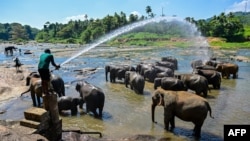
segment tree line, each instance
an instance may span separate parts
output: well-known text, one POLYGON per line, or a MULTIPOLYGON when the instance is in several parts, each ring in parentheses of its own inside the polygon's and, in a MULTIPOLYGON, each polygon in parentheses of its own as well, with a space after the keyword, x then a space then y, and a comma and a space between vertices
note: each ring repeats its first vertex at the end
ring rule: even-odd
MULTIPOLYGON (((150 18, 153 18, 157 15, 152 12, 151 6, 147 6, 145 9, 146 15, 139 16, 135 14, 130 14, 128 17, 124 12, 116 13, 116 12, 112 15, 108 15, 101 19, 97 19, 89 18, 86 14, 84 20, 72 20, 65 24, 59 23, 55 23, 45 22, 43 29, 39 30, 28 25, 22 25, 18 23, 10 23, 0 24, 0 41, 22 41, 35 40, 39 42, 64 43, 78 43, 82 44, 89 43, 114 30, 129 24, 140 21, 150 18)), ((244 41, 248 38, 244 36, 246 27, 250 26, 250 13, 236 12, 238 13, 228 13, 230 14, 221 13, 220 15, 207 19, 196 20, 190 17, 186 17, 185 20, 197 26, 203 36, 208 37, 210 36, 215 37, 221 37, 227 39, 225 40, 231 42, 240 41, 244 41)), ((159 35, 155 38, 166 38, 174 35, 175 36, 184 37, 188 34, 189 30, 182 30, 183 27, 177 25, 173 23, 166 24, 161 22, 156 26, 148 25, 139 30, 146 33, 150 32, 159 35), (167 28, 171 30, 163 30, 167 28)))

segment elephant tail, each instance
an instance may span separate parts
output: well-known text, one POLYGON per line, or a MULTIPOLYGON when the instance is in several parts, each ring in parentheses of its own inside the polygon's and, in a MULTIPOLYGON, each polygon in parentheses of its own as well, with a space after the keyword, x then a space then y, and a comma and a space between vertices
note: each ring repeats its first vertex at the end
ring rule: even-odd
POLYGON ((212 115, 212 110, 209 103, 207 101, 206 104, 207 105, 210 117, 214 119, 214 117, 212 115))

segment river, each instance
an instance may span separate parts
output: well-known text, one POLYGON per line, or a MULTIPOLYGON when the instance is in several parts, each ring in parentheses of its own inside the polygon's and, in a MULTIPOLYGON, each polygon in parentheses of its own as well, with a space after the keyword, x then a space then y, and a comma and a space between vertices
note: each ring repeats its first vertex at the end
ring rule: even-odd
MULTIPOLYGON (((214 51, 208 48, 189 48, 185 49, 181 48, 163 47, 159 48, 155 47, 105 47, 99 46, 94 48, 65 64, 57 71, 52 72, 59 75, 64 79, 66 87, 66 95, 73 96, 78 96, 75 87, 77 80, 85 80, 103 89, 106 97, 102 120, 94 118, 92 115, 86 114, 80 110, 76 116, 72 116, 67 112, 61 116, 64 129, 80 129, 83 131, 101 131, 104 137, 116 138, 128 135, 141 134, 147 134, 159 137, 166 137, 175 140, 193 140, 192 134, 193 124, 191 123, 182 121, 176 118, 176 127, 173 134, 164 130, 163 113, 163 107, 157 107, 155 116, 158 124, 153 124, 151 120, 151 95, 154 90, 152 83, 146 82, 143 95, 136 94, 130 89, 125 87, 122 81, 115 83, 106 82, 105 77, 104 68, 106 64, 126 64, 135 65, 142 61, 153 62, 158 61, 165 56, 172 56, 178 59, 178 68, 177 72, 186 73, 191 73, 192 71, 190 64, 191 61, 197 59, 206 59, 213 54, 217 55, 218 51, 214 51), (80 73, 75 70, 82 70, 85 68, 96 68, 96 72, 91 74, 80 73)), ((221 90, 216 90, 212 89, 207 98, 212 108, 212 114, 215 118, 213 119, 208 116, 202 128, 201 139, 205 141, 210 140, 214 141, 223 140, 223 131, 224 125, 231 124, 250 124, 250 100, 249 88, 250 63, 244 62, 233 62, 239 64, 239 75, 237 79, 222 79, 221 90)), ((29 55, 21 55, 17 54, 22 63, 28 66, 32 70, 36 70, 38 59, 44 48, 51 47, 57 63, 62 63, 71 56, 84 48, 79 45, 63 45, 41 44, 30 45, 20 45, 23 51, 30 49, 33 54, 29 55)), ((22 98, 15 98, 10 100, 4 104, 0 105, 0 108, 8 108, 8 112, 0 115, 0 120, 19 120, 24 118, 23 112, 33 105, 30 96, 22 98)), ((232 55, 241 55, 250 58, 250 50, 242 49, 234 51, 226 51, 221 53, 232 55)), ((0 61, 4 63, 12 61, 10 57, 5 57, 4 54, 0 54, 0 61)), ((227 56, 223 56, 223 59, 227 59, 227 56)))

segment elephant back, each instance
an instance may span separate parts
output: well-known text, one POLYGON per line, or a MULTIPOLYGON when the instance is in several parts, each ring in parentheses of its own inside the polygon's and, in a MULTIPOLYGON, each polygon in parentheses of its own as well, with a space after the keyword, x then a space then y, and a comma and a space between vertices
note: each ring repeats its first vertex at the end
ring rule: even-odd
POLYGON ((51 82, 52 85, 54 90, 58 95, 59 97, 64 96, 65 96, 65 91, 64 80, 59 76, 52 74, 51 77, 52 77, 51 82))

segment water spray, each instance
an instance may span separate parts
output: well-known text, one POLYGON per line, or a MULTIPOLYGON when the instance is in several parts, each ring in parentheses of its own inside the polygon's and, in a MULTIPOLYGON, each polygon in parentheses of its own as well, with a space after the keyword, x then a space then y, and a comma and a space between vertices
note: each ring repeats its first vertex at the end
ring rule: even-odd
MULTIPOLYGON (((155 17, 157 18, 153 18, 137 22, 120 28, 108 34, 107 34, 98 40, 91 44, 87 47, 85 48, 81 51, 69 58, 60 64, 60 66, 62 66, 67 63, 84 53, 90 50, 103 43, 112 39, 113 38, 130 31, 138 27, 144 26, 145 25, 149 23, 164 21, 164 20, 167 21, 167 20, 170 21, 176 20, 183 21, 175 17, 155 17)), ((195 29, 194 33, 195 32, 197 32, 197 28, 196 27, 194 28, 192 24, 187 22, 185 22, 191 25, 191 27, 195 29)), ((191 32, 190 34, 192 34, 191 32)))

